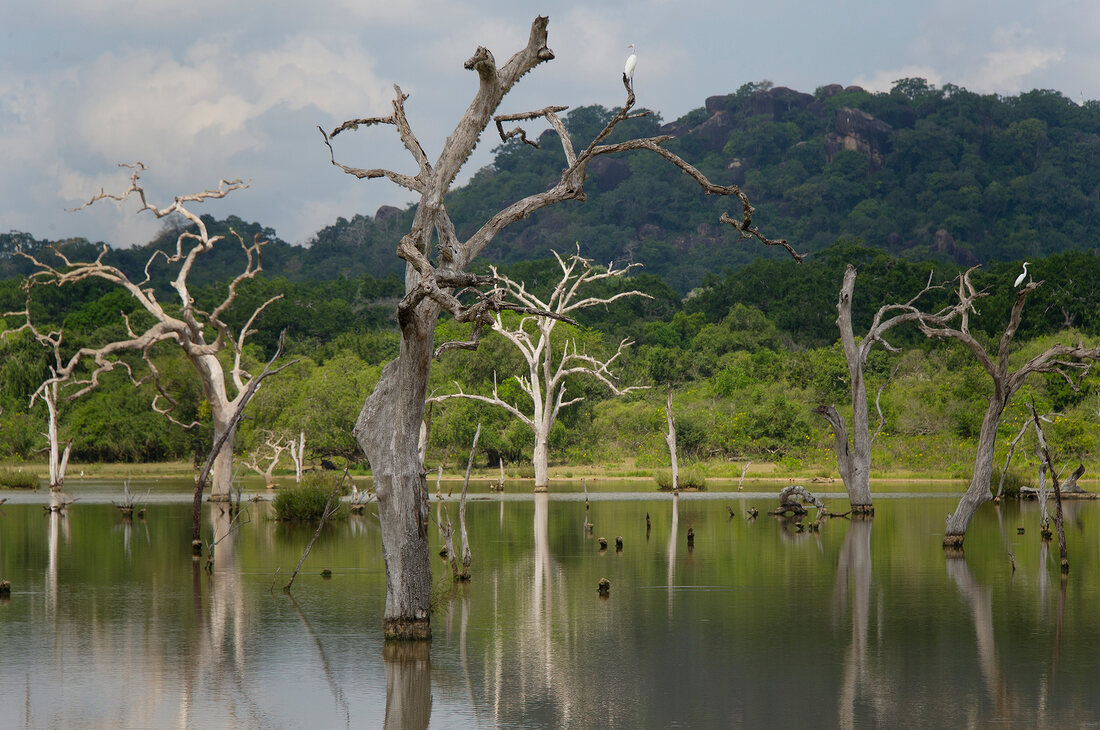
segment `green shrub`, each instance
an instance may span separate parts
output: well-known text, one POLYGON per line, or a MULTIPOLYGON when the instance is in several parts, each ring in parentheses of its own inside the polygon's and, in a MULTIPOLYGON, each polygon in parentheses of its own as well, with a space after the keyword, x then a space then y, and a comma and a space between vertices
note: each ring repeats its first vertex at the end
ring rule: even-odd
MULTIPOLYGON (((323 479, 309 479, 304 476, 302 485, 280 490, 273 501, 276 519, 284 521, 315 521, 321 518, 334 485, 330 484, 327 489, 319 484, 323 479)), ((329 519, 346 517, 346 512, 338 502, 329 519)))
POLYGON ((8 469, 0 470, 0 487, 15 489, 37 489, 38 485, 38 477, 33 473, 8 469))
POLYGON ((534 478, 534 466, 530 464, 518 464, 507 468, 506 470, 507 475, 512 478, 525 479, 530 479, 534 478))
MULTIPOLYGON (((706 486, 706 479, 702 469, 695 467, 688 467, 679 470, 678 479, 680 489, 690 489, 705 490, 706 486)), ((654 477, 660 490, 665 491, 671 490, 672 486, 672 474, 670 469, 658 471, 654 477)))

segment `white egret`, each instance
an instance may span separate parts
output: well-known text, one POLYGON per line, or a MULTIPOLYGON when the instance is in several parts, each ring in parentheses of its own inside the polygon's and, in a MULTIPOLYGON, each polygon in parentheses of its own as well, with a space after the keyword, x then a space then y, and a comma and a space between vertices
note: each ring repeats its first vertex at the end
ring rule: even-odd
POLYGON ((1013 286, 1018 287, 1024 280, 1027 276, 1027 267, 1030 262, 1025 261, 1023 264, 1023 271, 1016 279, 1013 286))
POLYGON ((632 81, 634 72, 637 62, 637 57, 634 52, 635 46, 633 43, 628 45, 628 48, 632 50, 631 54, 626 61, 623 74, 625 79, 632 81))

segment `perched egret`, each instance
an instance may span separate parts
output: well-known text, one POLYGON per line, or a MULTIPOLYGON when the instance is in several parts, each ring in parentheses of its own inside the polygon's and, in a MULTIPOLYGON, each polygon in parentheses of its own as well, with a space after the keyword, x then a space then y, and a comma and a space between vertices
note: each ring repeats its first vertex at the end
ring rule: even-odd
POLYGON ((1027 267, 1030 262, 1025 261, 1023 264, 1023 272, 1018 276, 1014 282, 1014 287, 1018 287, 1024 280, 1027 276, 1027 267))
POLYGON ((632 81, 637 61, 637 57, 634 51, 635 47, 634 44, 629 44, 627 48, 631 49, 631 53, 626 62, 624 68, 624 78, 630 81, 632 81))

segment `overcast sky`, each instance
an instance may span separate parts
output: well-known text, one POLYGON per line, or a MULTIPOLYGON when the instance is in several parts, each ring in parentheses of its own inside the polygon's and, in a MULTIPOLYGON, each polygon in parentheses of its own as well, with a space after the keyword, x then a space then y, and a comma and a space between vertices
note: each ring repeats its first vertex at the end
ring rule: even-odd
MULTIPOLYGON (((332 127, 348 118, 388 114, 395 82, 410 96, 405 110, 430 159, 471 99, 477 78, 461 66, 478 45, 486 45, 501 63, 524 44, 534 15, 550 14, 549 43, 557 57, 523 79, 499 110, 505 114, 554 104, 615 106, 623 101, 620 76, 629 43, 637 44, 639 60, 635 77, 638 104, 674 120, 713 95, 730 93, 746 82, 765 79, 806 92, 831 82, 883 91, 905 75, 1008 95, 1036 88, 1056 89, 1074 100, 1100 98, 1100 3, 1095 0, 910 0, 906 3, 860 0, 823 3, 800 0, 757 2, 645 0, 558 0, 540 5, 510 0, 263 0, 36 0, 4 0, 0 9, 0 230, 22 230, 42 239, 82 236, 123 247, 148 241, 161 224, 132 207, 101 203, 80 212, 67 212, 100 189, 124 190, 128 176, 116 163, 140 160, 150 168, 143 177, 151 202, 165 205, 172 196, 212 187, 223 177, 250 179, 252 185, 200 210, 221 217, 230 213, 274 227, 282 239, 301 244, 340 215, 373 214, 379 205, 411 203, 409 196, 384 180, 359 181, 332 168, 316 126, 332 127)), ((413 171, 412 162, 388 126, 337 137, 337 152, 346 164, 413 171)), ((486 134, 462 179, 490 160, 495 141, 486 134)))

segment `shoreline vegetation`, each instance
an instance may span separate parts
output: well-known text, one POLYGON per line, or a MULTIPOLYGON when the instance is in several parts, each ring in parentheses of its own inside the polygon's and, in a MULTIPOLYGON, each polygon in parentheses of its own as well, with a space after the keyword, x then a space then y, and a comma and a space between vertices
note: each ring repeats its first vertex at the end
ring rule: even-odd
MULTIPOLYGON (((150 479, 193 479, 198 472, 188 461, 139 463, 77 463, 71 465, 65 486, 70 488, 85 480, 124 479, 130 477, 150 479)), ((658 488, 657 478, 668 469, 666 465, 641 466, 629 461, 619 461, 600 466, 591 464, 575 465, 562 464, 550 466, 551 492, 554 482, 571 482, 585 479, 595 485, 608 481, 652 481, 654 492, 665 491, 658 488)), ((780 462, 751 463, 743 476, 746 482, 785 484, 803 481, 810 489, 833 492, 844 491, 843 482, 836 473, 829 474, 819 463, 788 467, 780 462)), ((877 468, 872 471, 872 481, 927 483, 958 483, 962 491, 969 477, 950 473, 942 468, 927 470, 877 468)), ((736 485, 741 478, 744 463, 714 460, 693 462, 690 467, 705 477, 708 487, 736 485)), ((0 461, 0 473, 31 473, 41 478, 39 489, 45 487, 46 463, 0 461)), ((529 482, 534 479, 531 465, 514 465, 505 469, 505 482, 529 482)), ((500 482, 500 467, 473 467, 469 477, 475 482, 500 482)), ((445 465, 441 480, 443 484, 461 483, 465 476, 464 467, 456 463, 449 470, 445 465)), ((264 491, 262 476, 250 473, 239 475, 249 489, 264 491)), ((274 476, 280 486, 294 484, 294 469, 276 469, 274 476)), ((1100 474, 1095 465, 1078 482, 1083 485, 1100 485, 1100 474)), ((351 468, 350 475, 357 480, 370 479, 370 472, 365 463, 351 468)), ((1038 478, 1038 466, 1033 477, 1026 476, 1018 464, 1009 469, 1028 486, 1038 478)), ((430 496, 435 494, 436 472, 430 468, 427 479, 430 496)), ((999 466, 994 480, 999 479, 999 466)), ((0 491, 7 489, 0 484, 0 491)))

